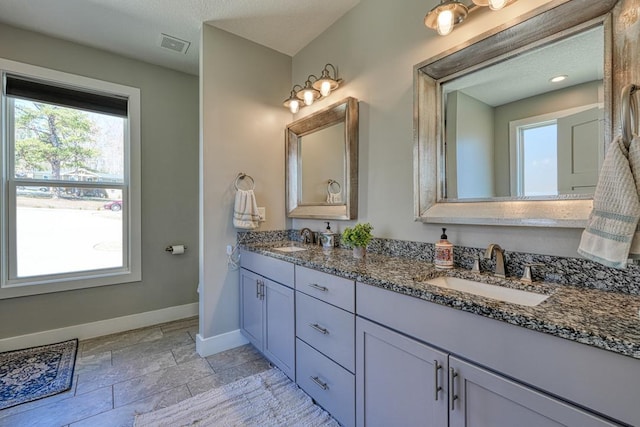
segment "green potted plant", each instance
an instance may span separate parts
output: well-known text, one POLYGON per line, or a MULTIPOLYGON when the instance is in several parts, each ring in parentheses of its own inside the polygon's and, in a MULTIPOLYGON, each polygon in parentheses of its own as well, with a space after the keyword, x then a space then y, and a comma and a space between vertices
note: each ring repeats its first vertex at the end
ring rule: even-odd
POLYGON ((358 223, 353 228, 349 227, 344 229, 341 235, 341 241, 344 245, 353 249, 353 254, 354 258, 363 258, 365 255, 365 249, 373 237, 372 233, 373 227, 368 223, 358 223))

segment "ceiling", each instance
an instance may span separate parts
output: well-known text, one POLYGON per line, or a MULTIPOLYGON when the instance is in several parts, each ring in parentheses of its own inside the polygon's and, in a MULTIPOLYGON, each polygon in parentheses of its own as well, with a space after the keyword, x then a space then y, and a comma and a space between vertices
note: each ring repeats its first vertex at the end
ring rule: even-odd
POLYGON ((449 92, 458 90, 488 105, 495 107, 540 94, 587 82, 602 80, 604 76, 604 30, 602 25, 578 34, 527 52, 447 82, 444 91, 449 92), (549 79, 560 75, 568 75, 567 79, 560 83, 550 83, 549 79))
POLYGON ((203 22, 263 45, 285 54, 293 56, 360 1, 357 0, 238 0, 1 0, 0 5, 0 22, 101 49, 192 74, 198 75, 200 32, 203 22), (160 47, 160 41, 163 33, 191 43, 185 54, 160 47))

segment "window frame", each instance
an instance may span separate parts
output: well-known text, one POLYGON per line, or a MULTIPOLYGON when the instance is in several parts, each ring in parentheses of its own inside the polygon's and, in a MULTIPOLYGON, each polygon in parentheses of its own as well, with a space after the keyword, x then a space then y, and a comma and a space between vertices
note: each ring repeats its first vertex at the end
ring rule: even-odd
MULTIPOLYGON (((0 76, 2 80, 2 93, 0 97, 0 130, 1 134, 0 167, 0 198, 2 205, 0 212, 0 299, 141 281, 142 277, 141 254, 141 184, 140 89, 132 87, 13 61, 0 58, 0 76), (15 231, 17 186, 38 184, 39 180, 23 180, 16 178, 13 169, 13 152, 14 144, 11 132, 14 124, 10 120, 13 114, 8 105, 13 102, 8 100, 4 90, 5 73, 43 81, 49 84, 70 87, 80 91, 97 92, 128 98, 128 115, 125 121, 124 174, 122 183, 108 183, 107 188, 122 188, 123 204, 123 266, 118 268, 36 276, 21 278, 11 277, 15 271, 15 261, 9 261, 16 248, 15 231)), ((95 182, 82 183, 74 181, 59 180, 43 182, 46 186, 75 187, 98 187, 95 182)))

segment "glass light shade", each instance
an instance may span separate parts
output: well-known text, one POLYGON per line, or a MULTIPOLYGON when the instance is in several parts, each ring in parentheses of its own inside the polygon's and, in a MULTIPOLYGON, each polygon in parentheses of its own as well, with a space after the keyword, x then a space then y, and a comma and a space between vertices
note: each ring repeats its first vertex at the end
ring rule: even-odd
POLYGON ((296 114, 300 109, 300 101, 298 100, 292 100, 289 105, 289 108, 292 114, 296 114))
POLYGON ((313 91, 312 91, 307 90, 303 91, 303 97, 305 105, 310 106, 308 105, 312 105, 316 98, 316 97, 313 91))
POLYGON ((425 17, 424 23, 427 27, 437 31, 441 35, 449 34, 453 30, 454 26, 462 22, 468 16, 468 8, 464 4, 457 0, 441 0, 440 4, 433 8, 425 17))
POLYGON ((449 10, 445 10, 438 14, 437 21, 437 27, 436 27, 438 34, 443 35, 443 36, 449 34, 453 30, 454 24, 454 18, 453 13, 449 10))
POLYGON ((305 87, 296 93, 296 97, 304 101, 304 104, 308 106, 313 104, 314 101, 320 97, 320 92, 314 88, 308 79, 305 84, 305 87))
POLYGON ((313 83, 313 87, 320 92, 321 96, 328 96, 331 92, 339 87, 341 79, 335 79, 330 77, 327 69, 325 68, 322 73, 321 77, 313 83))
POLYGON ((294 114, 297 113, 300 109, 301 105, 301 101, 296 97, 296 92, 292 91, 289 98, 287 99, 283 102, 283 106, 289 109, 293 115, 294 114))

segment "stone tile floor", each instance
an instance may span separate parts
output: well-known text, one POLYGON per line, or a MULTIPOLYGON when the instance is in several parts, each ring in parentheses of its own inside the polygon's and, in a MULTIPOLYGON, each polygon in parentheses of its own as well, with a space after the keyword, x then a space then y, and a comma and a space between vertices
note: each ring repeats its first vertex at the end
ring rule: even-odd
POLYGON ((78 426, 105 427, 132 426, 135 415, 168 406, 214 388, 269 369, 269 364, 253 346, 247 345, 233 349, 203 359, 195 352, 195 337, 198 331, 198 318, 190 318, 177 321, 88 340, 80 341, 72 388, 67 392, 0 411, 0 426, 23 427, 74 427, 78 426))

